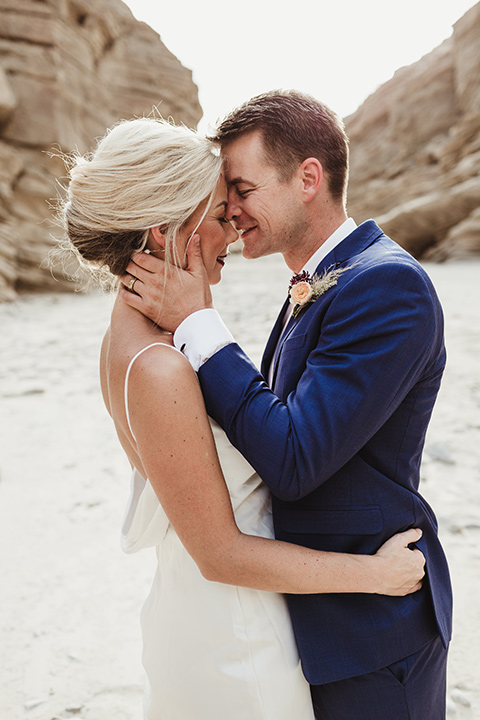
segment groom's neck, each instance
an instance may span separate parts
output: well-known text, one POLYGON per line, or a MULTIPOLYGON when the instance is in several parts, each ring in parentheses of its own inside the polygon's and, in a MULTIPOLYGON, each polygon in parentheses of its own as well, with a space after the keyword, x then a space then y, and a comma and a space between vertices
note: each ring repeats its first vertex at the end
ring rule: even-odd
POLYGON ((336 209, 329 214, 314 219, 308 225, 305 233, 294 247, 283 254, 287 266, 295 273, 299 273, 311 257, 345 221, 348 217, 342 206, 342 210, 336 209))

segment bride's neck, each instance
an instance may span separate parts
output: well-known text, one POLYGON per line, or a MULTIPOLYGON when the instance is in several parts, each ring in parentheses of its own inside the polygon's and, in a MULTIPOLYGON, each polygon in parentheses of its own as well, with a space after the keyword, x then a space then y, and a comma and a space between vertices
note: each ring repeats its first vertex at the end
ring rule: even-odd
POLYGON ((169 334, 158 326, 136 309, 128 305, 117 295, 112 312, 111 319, 111 329, 114 334, 118 334, 123 337, 131 337, 142 338, 148 341, 169 334))

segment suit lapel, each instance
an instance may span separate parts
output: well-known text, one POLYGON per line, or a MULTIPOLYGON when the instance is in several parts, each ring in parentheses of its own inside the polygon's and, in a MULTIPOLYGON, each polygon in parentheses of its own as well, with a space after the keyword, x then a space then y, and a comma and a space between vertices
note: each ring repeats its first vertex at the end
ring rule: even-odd
MULTIPOLYGON (((359 226, 327 255, 318 265, 315 274, 320 275, 331 267, 338 267, 362 252, 380 237, 383 233, 373 220, 368 220, 359 226)), ((283 328, 283 321, 289 301, 288 297, 278 316, 267 343, 262 360, 261 370, 264 378, 268 378, 269 368, 273 361, 274 367, 272 385, 274 384, 279 356, 284 343, 300 318, 301 313, 295 320, 292 316, 287 324, 281 343, 278 342, 283 328)))
POLYGON ((282 307, 275 323, 268 339, 262 359, 261 367, 261 371, 264 378, 268 378, 268 372, 283 326, 283 320, 290 301, 287 297, 282 307))
POLYGON ((359 226, 327 255, 319 264, 315 272, 318 275, 332 267, 338 267, 347 261, 353 258, 362 252, 380 237, 383 233, 373 220, 368 220, 359 226))
POLYGON ((281 352, 286 341, 296 325, 298 321, 298 318, 294 318, 293 315, 289 318, 283 334, 280 340, 277 344, 272 362, 273 362, 273 372, 272 377, 271 388, 274 389, 276 376, 278 367, 278 362, 281 352))

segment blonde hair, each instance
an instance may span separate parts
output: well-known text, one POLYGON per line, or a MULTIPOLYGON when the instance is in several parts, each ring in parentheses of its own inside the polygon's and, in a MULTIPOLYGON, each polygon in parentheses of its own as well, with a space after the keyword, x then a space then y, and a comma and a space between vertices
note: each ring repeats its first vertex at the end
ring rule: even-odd
POLYGON ((65 200, 60 207, 61 221, 71 244, 82 261, 87 261, 89 266, 119 276, 123 274, 131 256, 145 248, 151 227, 160 226, 166 237, 166 261, 179 263, 176 248, 177 235, 201 203, 207 201, 199 225, 208 210, 220 176, 222 163, 218 150, 212 142, 183 126, 177 126, 161 119, 144 118, 121 122, 108 131, 92 154, 85 156, 72 156, 68 162, 70 179, 65 200))

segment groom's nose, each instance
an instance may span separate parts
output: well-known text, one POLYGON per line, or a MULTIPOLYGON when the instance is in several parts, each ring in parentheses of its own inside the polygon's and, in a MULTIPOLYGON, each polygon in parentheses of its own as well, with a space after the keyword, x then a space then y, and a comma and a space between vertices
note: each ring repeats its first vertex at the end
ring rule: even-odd
POLYGON ((239 199, 237 194, 234 188, 230 188, 228 192, 227 204, 226 213, 226 218, 231 221, 233 221, 240 216, 242 211, 238 201, 239 199))

